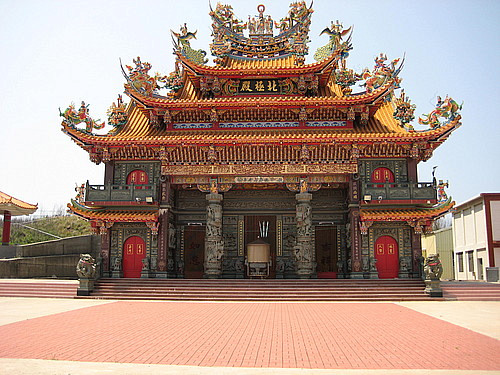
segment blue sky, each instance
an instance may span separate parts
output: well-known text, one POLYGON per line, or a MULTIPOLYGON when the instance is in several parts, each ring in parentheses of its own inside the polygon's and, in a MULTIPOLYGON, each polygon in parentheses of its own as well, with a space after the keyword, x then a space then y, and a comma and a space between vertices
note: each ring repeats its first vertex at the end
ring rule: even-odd
MULTIPOLYGON (((96 185, 103 182, 104 166, 91 163, 87 154, 60 131, 59 107, 63 110, 72 102, 78 104, 83 100, 90 105, 90 114, 95 118, 106 119, 106 110, 123 90, 124 79, 120 71, 119 58, 128 65, 137 56, 153 65, 152 71, 166 73, 172 71, 174 62, 170 30, 178 31, 180 25, 186 22, 190 31, 198 30, 198 39, 191 42, 194 48, 209 51, 211 36, 208 0, 160 1, 31 1, 1 0, 0 5, 0 65, 2 73, 0 100, 0 190, 32 203, 38 203, 45 212, 63 206, 75 195, 74 186, 87 180, 96 185)), ((500 1, 388 1, 351 1, 315 0, 310 35, 310 63, 316 49, 327 43, 327 37, 318 35, 331 21, 340 20, 346 27, 354 25, 353 46, 347 65, 357 71, 373 67, 373 58, 383 51, 391 60, 406 54, 405 66, 400 75, 405 92, 417 106, 416 116, 427 113, 434 108, 437 95, 453 97, 459 103, 463 102, 462 126, 436 151, 430 161, 419 164, 419 181, 430 181, 432 167, 438 165, 437 177, 450 182, 449 192, 458 203, 482 192, 500 191, 500 133, 497 117, 499 94, 499 37, 500 1)), ((263 3, 274 19, 282 18, 288 11, 289 1, 238 0, 231 3, 237 16, 242 19, 257 14, 257 5, 263 3)))

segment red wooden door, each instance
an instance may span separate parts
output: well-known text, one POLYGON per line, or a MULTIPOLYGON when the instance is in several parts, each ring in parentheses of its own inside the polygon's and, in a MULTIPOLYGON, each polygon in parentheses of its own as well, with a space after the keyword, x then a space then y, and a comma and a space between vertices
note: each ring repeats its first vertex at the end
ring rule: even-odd
POLYGON ((399 262, 398 245, 396 241, 393 237, 389 236, 382 236, 377 239, 375 246, 375 257, 377 260, 376 265, 378 272, 378 276, 382 279, 397 278, 399 271, 399 262))
MULTIPOLYGON (((379 167, 374 170, 371 176, 371 182, 374 183, 379 183, 394 182, 394 175, 390 169, 382 167, 379 167)), ((378 185, 375 187, 384 187, 384 185, 378 185)))
POLYGON ((148 176, 146 172, 142 170, 136 169, 129 173, 127 177, 127 183, 128 185, 132 184, 137 185, 143 185, 148 184, 148 176))
POLYGON ((124 244, 123 255, 123 278, 140 278, 142 269, 142 261, 145 256, 145 242, 141 237, 137 236, 132 236, 127 239, 124 244))

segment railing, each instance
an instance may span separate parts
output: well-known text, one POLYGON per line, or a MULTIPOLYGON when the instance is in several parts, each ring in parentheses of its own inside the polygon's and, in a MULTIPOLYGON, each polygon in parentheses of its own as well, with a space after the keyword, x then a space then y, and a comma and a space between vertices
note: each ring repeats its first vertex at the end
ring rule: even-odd
POLYGON ((115 185, 111 184, 103 185, 89 185, 87 181, 85 195, 85 201, 118 202, 143 202, 152 203, 157 200, 157 185, 155 184, 133 185, 135 184, 127 185, 115 185))
POLYGON ((390 182, 388 183, 362 183, 361 185, 362 199, 367 200, 366 198, 370 197, 370 200, 437 200, 437 193, 435 188, 432 183, 396 183, 390 182))

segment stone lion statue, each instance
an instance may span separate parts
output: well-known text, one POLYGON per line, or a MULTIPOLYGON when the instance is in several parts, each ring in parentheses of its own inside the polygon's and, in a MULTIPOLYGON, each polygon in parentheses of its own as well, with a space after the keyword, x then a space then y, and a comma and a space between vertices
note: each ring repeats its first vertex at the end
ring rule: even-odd
POLYGON ((439 254, 430 254, 425 260, 424 267, 424 271, 426 279, 431 280, 439 280, 443 273, 443 269, 442 264, 439 258, 439 254))
POLYGON ((89 254, 80 254, 80 259, 77 264, 76 269, 76 270, 78 277, 83 278, 92 278, 95 276, 96 266, 94 258, 89 254))

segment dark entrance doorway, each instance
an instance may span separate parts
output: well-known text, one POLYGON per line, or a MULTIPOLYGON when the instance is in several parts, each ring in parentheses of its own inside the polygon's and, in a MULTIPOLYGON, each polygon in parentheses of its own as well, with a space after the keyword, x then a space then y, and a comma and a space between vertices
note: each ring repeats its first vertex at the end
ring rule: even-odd
POLYGON ((337 278, 337 262, 338 258, 337 247, 337 234, 336 227, 332 225, 327 226, 316 226, 315 233, 315 245, 317 269, 317 278, 337 278))
POLYGON ((394 278, 398 278, 399 268, 399 261, 398 246, 397 242, 393 237, 389 236, 381 236, 376 240, 375 247, 375 258, 377 259, 376 266, 378 273, 379 278, 383 279, 394 278))
POLYGON ((244 225, 245 229, 245 257, 246 259, 247 245, 259 238, 266 242, 270 245, 270 256, 271 262, 269 278, 276 278, 276 216, 245 216, 245 221, 244 225), (260 234, 259 223, 266 223, 267 232, 267 237, 261 237, 260 234))
POLYGON ((140 278, 142 269, 142 261, 145 256, 145 242, 141 237, 137 236, 132 236, 127 239, 124 244, 123 253, 123 278, 140 278))
POLYGON ((205 226, 197 225, 187 225, 184 230, 184 278, 203 278, 204 270, 204 256, 205 234, 206 230, 205 226))

